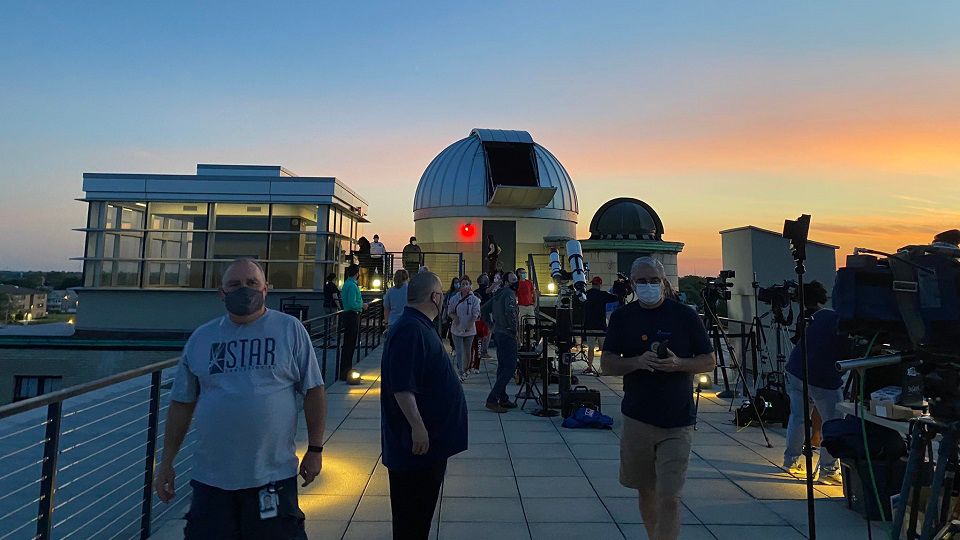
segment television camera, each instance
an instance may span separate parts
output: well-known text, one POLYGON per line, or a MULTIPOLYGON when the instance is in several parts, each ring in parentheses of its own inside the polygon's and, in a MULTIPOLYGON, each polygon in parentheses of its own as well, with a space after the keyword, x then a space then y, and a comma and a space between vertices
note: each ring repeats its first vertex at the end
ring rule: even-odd
POLYGON ((799 288, 797 282, 792 280, 785 280, 783 283, 764 288, 759 286, 756 291, 757 301, 768 305, 776 323, 782 326, 788 326, 792 324, 794 320, 793 303, 799 302, 799 288), (788 313, 784 315, 784 308, 788 309, 788 313))

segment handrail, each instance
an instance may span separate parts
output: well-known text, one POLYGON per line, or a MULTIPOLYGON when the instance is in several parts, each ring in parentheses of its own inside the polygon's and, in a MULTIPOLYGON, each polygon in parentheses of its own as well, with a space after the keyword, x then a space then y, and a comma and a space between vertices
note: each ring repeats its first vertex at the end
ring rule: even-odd
POLYGON ((59 402, 109 386, 123 382, 145 375, 175 366, 179 361, 179 357, 175 357, 85 383, 6 405, 0 406, 0 420, 8 417, 59 402))
MULTIPOLYGON (((318 322, 323 320, 327 318, 331 318, 339 315, 345 312, 346 310, 341 309, 334 312, 303 320, 302 322, 305 324, 318 322)), ((366 303, 370 305, 380 302, 382 302, 382 298, 375 298, 366 303)))

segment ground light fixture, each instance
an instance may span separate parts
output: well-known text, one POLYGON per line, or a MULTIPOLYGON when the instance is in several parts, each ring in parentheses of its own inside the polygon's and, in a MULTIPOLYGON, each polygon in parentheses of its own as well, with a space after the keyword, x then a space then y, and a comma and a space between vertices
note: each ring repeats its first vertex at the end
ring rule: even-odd
POLYGON ((380 289, 382 285, 382 280, 379 278, 375 278, 372 282, 373 288, 376 289, 380 289))
POLYGON ((551 282, 547 284, 547 288, 549 293, 553 293, 556 291, 556 287, 554 283, 551 282))
POLYGON ((348 374, 346 382, 352 385, 359 385, 362 381, 362 377, 359 371, 355 369, 351 369, 348 374))
POLYGON ((697 375, 697 382, 700 388, 704 389, 712 387, 713 383, 711 375, 706 373, 701 374, 697 375))

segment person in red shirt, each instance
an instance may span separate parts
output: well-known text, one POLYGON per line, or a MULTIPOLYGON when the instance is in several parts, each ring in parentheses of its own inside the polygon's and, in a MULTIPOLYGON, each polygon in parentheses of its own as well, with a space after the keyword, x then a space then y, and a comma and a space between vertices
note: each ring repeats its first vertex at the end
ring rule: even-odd
POLYGON ((526 269, 522 268, 516 268, 516 274, 518 277, 518 283, 517 294, 521 326, 525 317, 533 317, 535 313, 536 292, 533 285, 532 281, 528 280, 526 269))

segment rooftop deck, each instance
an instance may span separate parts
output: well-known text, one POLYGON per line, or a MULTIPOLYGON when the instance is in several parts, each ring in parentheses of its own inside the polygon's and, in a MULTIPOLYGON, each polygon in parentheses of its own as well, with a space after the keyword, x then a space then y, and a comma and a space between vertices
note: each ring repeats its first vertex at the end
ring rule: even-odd
MULTIPOLYGON (((464 540, 494 538, 498 540, 578 538, 600 539, 646 539, 634 492, 618 483, 621 379, 584 377, 586 384, 602 391, 604 412, 616 419, 613 431, 562 429, 559 418, 538 418, 518 409, 499 416, 482 407, 496 368, 496 360, 484 362, 481 374, 470 377, 464 385, 469 411, 470 450, 450 459, 431 538, 464 540)), ((759 428, 737 431, 727 410, 727 402, 703 395, 684 497, 682 539, 798 539, 806 537, 805 483, 780 469, 784 440, 783 429, 768 429, 774 448, 765 448, 759 428)), ((390 539, 391 533, 387 472, 380 461, 379 398, 379 350, 359 365, 365 383, 357 387, 337 383, 328 389, 329 409, 324 468, 319 480, 301 491, 300 504, 307 517, 306 529, 310 538, 390 539)), ((826 539, 866 538, 866 524, 859 515, 845 508, 841 487, 817 486, 818 538, 826 539)), ((181 538, 182 520, 168 521, 152 538, 163 539, 181 538)), ((306 432, 301 422, 298 443, 305 448, 306 432)), ((874 533, 884 537, 882 527, 875 525, 874 533)))

